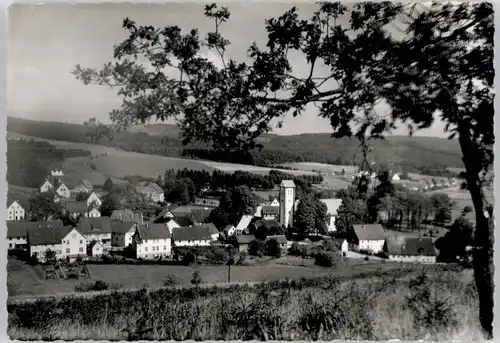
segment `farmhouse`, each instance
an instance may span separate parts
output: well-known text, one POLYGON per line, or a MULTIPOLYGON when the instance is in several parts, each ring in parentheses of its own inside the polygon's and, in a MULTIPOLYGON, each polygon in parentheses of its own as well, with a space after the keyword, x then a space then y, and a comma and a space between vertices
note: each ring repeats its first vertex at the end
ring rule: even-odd
POLYGON ((8 203, 7 201, 8 206, 7 211, 7 221, 18 221, 26 219, 26 212, 25 208, 27 209, 28 207, 26 204, 24 208, 23 206, 22 206, 20 201, 19 200, 15 200, 10 197, 8 197, 8 203))
POLYGON ((44 227, 46 228, 37 227, 29 228, 27 234, 27 241, 29 256, 36 256, 40 261, 45 262, 45 254, 48 249, 54 252, 56 259, 68 258, 72 261, 78 257, 86 258, 86 239, 76 229, 69 226, 64 227, 44 227))
POLYGON ((111 231, 112 229, 111 238, 112 236, 111 245, 114 247, 118 247, 125 248, 132 244, 133 238, 137 225, 135 222, 127 221, 129 222, 123 222, 111 221, 111 231))
POLYGON ((29 228, 37 228, 60 227, 64 226, 61 220, 53 220, 51 221, 45 221, 31 222, 27 221, 11 222, 7 222, 7 235, 8 249, 27 249, 27 232, 29 228))
POLYGON ((146 224, 144 225, 139 225, 136 229, 135 233, 133 237, 132 250, 135 252, 136 258, 151 259, 163 257, 171 257, 171 236, 169 231, 163 224, 146 224))
POLYGON ((162 188, 160 186, 153 182, 141 182, 136 188, 137 192, 145 196, 147 200, 151 201, 155 203, 162 202, 164 202, 164 192, 162 188))
POLYGON ((278 207, 274 206, 263 206, 262 209, 262 218, 265 220, 277 220, 279 216, 279 205, 278 207))
POLYGON ((139 224, 143 224, 144 222, 142 213, 136 212, 134 212, 128 209, 123 209, 119 210, 115 210, 111 213, 110 220, 113 221, 130 222, 134 222, 139 224))
POLYGON ((353 225, 353 229, 349 238, 352 245, 353 249, 361 251, 361 250, 370 251, 374 253, 378 253, 383 251, 384 244, 385 240, 385 233, 382 226, 379 224, 360 224, 358 225, 353 225))
POLYGON ((65 213, 69 214, 69 217, 75 219, 80 216, 87 217, 101 217, 100 211, 96 207, 90 209, 86 201, 65 201, 64 206, 65 213))
POLYGON ((74 190, 76 193, 89 193, 93 191, 93 186, 88 179, 83 179, 78 182, 75 187, 74 190))
POLYGON ((112 232, 109 217, 99 217, 97 218, 81 218, 78 224, 78 231, 82 233, 88 241, 96 240, 100 241, 105 249, 109 249, 111 246, 112 232))
POLYGON ((172 237, 173 245, 178 247, 185 246, 209 246, 213 240, 212 237, 213 232, 212 232, 210 227, 206 225, 202 226, 181 227, 173 229, 172 237))
POLYGON ((239 236, 235 236, 236 244, 240 253, 243 252, 248 252, 249 248, 251 242, 255 240, 255 237, 252 235, 237 235, 239 236))
POLYGON ((335 221, 338 215, 338 210, 342 203, 342 199, 320 199, 327 207, 327 224, 328 232, 335 232, 336 230, 335 221))
POLYGON ((423 237, 419 238, 413 237, 400 237, 387 237, 384 249, 387 253, 389 257, 389 260, 395 261, 425 263, 435 263, 437 254, 432 237, 423 237))

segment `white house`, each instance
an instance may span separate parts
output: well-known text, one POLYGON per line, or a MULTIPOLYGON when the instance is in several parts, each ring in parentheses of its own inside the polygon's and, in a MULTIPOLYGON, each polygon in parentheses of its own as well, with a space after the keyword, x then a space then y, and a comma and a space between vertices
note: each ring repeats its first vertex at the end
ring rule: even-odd
POLYGON ((87 258, 87 242, 85 237, 75 228, 67 226, 60 229, 62 245, 61 244, 63 258, 69 258, 71 261, 79 257, 83 258, 87 258))
POLYGON ((124 248, 132 245, 133 237, 135 233, 137 226, 136 222, 122 222, 115 221, 111 222, 112 238, 111 245, 115 247, 120 247, 124 248))
POLYGON ((10 204, 7 209, 7 221, 17 221, 24 220, 26 216, 26 212, 25 210, 17 200, 12 200, 8 202, 10 203, 10 204))
POLYGON ((342 238, 335 238, 335 243, 341 253, 346 253, 348 250, 348 242, 346 239, 342 238))
POLYGON ((361 224, 357 225, 353 225, 353 231, 350 238, 354 249, 361 251, 361 250, 370 251, 375 254, 383 251, 385 240, 385 233, 383 227, 379 224, 361 224))
POLYGON ((87 254, 88 256, 98 258, 102 256, 105 252, 103 245, 98 241, 93 240, 95 241, 90 242, 87 247, 87 254))
POLYGON ((223 231, 225 232, 227 236, 231 236, 236 234, 236 227, 233 225, 230 224, 226 225, 226 226, 223 231))
POLYGON ((27 234, 27 239, 28 251, 30 256, 36 256, 41 262, 45 261, 45 255, 47 250, 54 251, 56 259, 61 259, 68 258, 72 261, 78 257, 87 258, 86 243, 86 239, 78 230, 69 226, 64 227, 33 227, 28 229, 27 234))
POLYGON ((214 241, 213 237, 213 233, 211 227, 207 225, 199 225, 201 226, 182 227, 174 228, 172 235, 172 241, 174 246, 208 246, 214 241))
POLYGON ((320 199, 327 207, 327 224, 328 232, 335 232, 336 230, 335 221, 338 215, 338 210, 342 203, 342 199, 320 199))
POLYGON ((45 180, 43 184, 42 184, 40 188, 40 192, 44 193, 47 192, 53 188, 55 188, 49 180, 45 180))
POLYGON ((398 173, 394 173, 394 175, 392 177, 392 181, 400 181, 400 177, 398 173))
POLYGON ((64 174, 62 170, 51 170, 51 176, 64 176, 64 174))
POLYGON ((102 205, 102 202, 97 194, 93 191, 89 194, 89 195, 86 200, 87 204, 89 207, 93 204, 96 206, 94 207, 98 207, 102 205))
POLYGON ((390 260, 404 262, 427 263, 436 263, 437 252, 434 245, 432 237, 401 237, 387 237, 384 248, 387 253, 390 260))
POLYGON ((61 197, 61 198, 65 198, 67 199, 71 197, 71 193, 69 187, 65 185, 65 184, 61 182, 57 187, 56 190, 57 195, 61 197))
POLYGON ((135 253, 136 258, 149 259, 164 257, 171 257, 171 247, 172 247, 170 231, 162 224, 146 224, 144 225, 138 225, 134 234, 132 242, 132 248, 135 253))
POLYGON ((88 217, 93 218, 101 217, 101 212, 98 210, 99 209, 95 207, 91 209, 88 213, 88 217))

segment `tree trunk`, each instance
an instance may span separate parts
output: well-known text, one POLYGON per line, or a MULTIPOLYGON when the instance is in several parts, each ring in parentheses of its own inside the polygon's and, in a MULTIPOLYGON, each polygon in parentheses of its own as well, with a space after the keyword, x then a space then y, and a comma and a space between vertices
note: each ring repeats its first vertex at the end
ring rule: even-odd
POLYGON ((493 310, 494 296, 494 263, 493 259, 494 231, 493 213, 486 210, 480 176, 481 169, 480 158, 481 154, 477 151, 472 142, 467 128, 461 128, 460 132, 459 141, 463 155, 462 159, 466 170, 468 188, 471 196, 475 211, 476 223, 474 238, 475 247, 473 257, 474 276, 479 298, 479 317, 485 338, 489 340, 493 338, 493 328, 492 324, 494 315, 493 310))

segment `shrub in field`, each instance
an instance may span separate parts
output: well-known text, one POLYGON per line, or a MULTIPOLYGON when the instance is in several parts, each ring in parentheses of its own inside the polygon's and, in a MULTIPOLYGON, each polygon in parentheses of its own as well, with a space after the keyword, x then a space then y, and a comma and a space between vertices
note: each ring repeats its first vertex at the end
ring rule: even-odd
POLYGON ((301 245, 296 242, 294 242, 288 251, 288 254, 292 256, 296 256, 301 257, 305 255, 307 255, 307 248, 301 245))
POLYGON ((82 283, 79 285, 75 286, 75 291, 79 292, 100 291, 106 290, 110 289, 110 284, 100 280, 99 280, 94 283, 82 283))
POLYGON ((190 283, 195 286, 198 286, 203 283, 203 281, 201 275, 199 271, 194 271, 191 278, 190 283))
POLYGON ((316 254, 315 255, 315 264, 319 266, 327 267, 331 267, 335 265, 339 262, 340 258, 340 257, 337 252, 322 251, 316 254))
POLYGON ((238 258, 236 263, 241 265, 242 264, 245 262, 248 256, 248 253, 244 251, 239 253, 238 258))
POLYGON ((322 242, 321 247, 321 248, 323 251, 336 252, 338 251, 338 249, 335 243, 332 239, 326 239, 322 242))
POLYGON ((163 284, 163 286, 173 286, 178 284, 179 282, 176 276, 172 274, 168 274, 165 278, 163 284))

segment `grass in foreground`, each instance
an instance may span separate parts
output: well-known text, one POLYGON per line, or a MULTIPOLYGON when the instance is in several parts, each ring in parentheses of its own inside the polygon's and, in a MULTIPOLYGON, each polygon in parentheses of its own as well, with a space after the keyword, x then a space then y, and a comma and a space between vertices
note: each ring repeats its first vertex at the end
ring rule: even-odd
POLYGON ((71 297, 8 304, 9 320, 8 333, 11 339, 26 340, 30 339, 63 340, 87 339, 100 340, 283 340, 386 340, 396 338, 404 340, 481 340, 477 312, 477 299, 471 274, 460 271, 448 271, 437 268, 427 269, 426 274, 414 270, 394 275, 387 274, 354 280, 339 281, 331 276, 313 279, 291 280, 253 286, 240 286, 150 290, 105 293, 83 297, 71 297))

